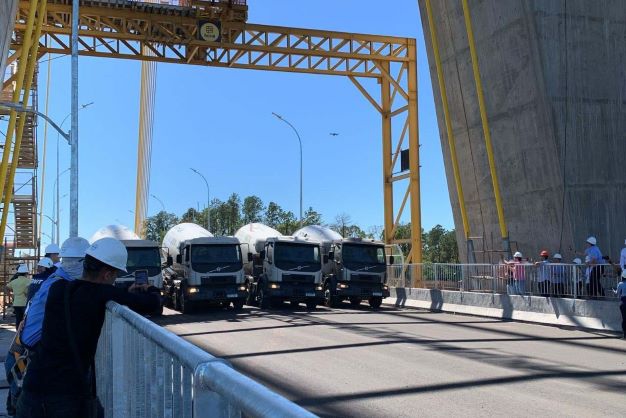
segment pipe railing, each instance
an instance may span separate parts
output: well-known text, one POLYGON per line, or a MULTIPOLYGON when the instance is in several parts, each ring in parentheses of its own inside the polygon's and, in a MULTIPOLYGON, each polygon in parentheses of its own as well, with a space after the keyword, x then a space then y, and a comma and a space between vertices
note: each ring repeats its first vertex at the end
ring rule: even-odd
POLYGON ((109 301, 96 357, 96 371, 98 396, 104 408, 106 418, 137 417, 229 417, 316 417, 314 415, 233 369, 225 360, 213 356, 125 307, 109 301))

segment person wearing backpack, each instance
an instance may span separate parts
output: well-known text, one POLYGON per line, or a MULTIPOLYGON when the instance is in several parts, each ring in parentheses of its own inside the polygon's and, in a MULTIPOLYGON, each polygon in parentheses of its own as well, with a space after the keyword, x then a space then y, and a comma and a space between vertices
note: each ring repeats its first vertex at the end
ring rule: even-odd
POLYGON ((158 288, 146 285, 133 285, 127 291, 113 286, 119 272, 126 272, 127 252, 123 244, 115 238, 103 238, 93 243, 86 251, 81 280, 48 279, 53 281, 49 288, 40 340, 31 350, 30 360, 17 405, 17 418, 57 418, 90 418, 98 416, 98 402, 96 397, 94 360, 99 337, 105 316, 107 301, 114 301, 141 313, 150 313, 159 308, 160 300, 158 288))

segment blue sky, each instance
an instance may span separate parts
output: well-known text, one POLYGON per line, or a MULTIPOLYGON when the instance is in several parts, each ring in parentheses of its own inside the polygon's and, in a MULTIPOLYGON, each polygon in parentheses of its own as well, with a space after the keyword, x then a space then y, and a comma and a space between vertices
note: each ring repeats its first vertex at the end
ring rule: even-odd
MULTIPOLYGON (((272 111, 281 114, 297 127, 303 139, 304 157, 304 204, 322 212, 325 222, 332 222, 338 213, 349 213, 354 222, 365 228, 383 223, 380 117, 348 79, 340 77, 158 64, 151 184, 150 192, 163 200, 168 211, 180 214, 189 207, 203 206, 206 200, 206 185, 188 169, 193 166, 205 174, 210 183, 212 196, 225 200, 233 191, 242 196, 256 194, 266 202, 273 200, 297 215, 299 202, 298 174, 299 166, 297 141, 290 129, 270 115, 272 111)), ((139 108, 140 62, 133 61, 80 57, 79 103, 95 102, 80 113, 80 202, 79 233, 88 238, 100 227, 113 223, 133 225, 139 108)), ((418 41, 419 111, 420 123, 423 225, 427 229, 438 223, 452 229, 453 224, 418 8, 416 0, 398 0, 385 7, 375 0, 329 0, 323 1, 249 0, 249 23, 416 37, 418 41)), ((52 77, 49 115, 60 122, 70 110, 70 58, 63 57, 52 60, 52 77)), ((45 214, 51 214, 54 161, 51 157, 46 175, 45 214)), ((61 199, 61 238, 68 235, 69 196, 61 199)), ((43 111, 46 67, 44 63, 40 68, 40 106, 43 111)), ((61 143, 61 171, 69 166, 69 145, 61 143)), ((48 156, 55 155, 56 133, 49 135, 48 156)), ((69 177, 66 173, 61 179, 61 196, 69 192, 69 177)), ((150 197, 149 216, 162 208, 157 201, 150 197)), ((50 222, 45 219, 43 230, 49 234, 50 222)), ((40 125, 39 144, 43 145, 43 130, 40 125)))

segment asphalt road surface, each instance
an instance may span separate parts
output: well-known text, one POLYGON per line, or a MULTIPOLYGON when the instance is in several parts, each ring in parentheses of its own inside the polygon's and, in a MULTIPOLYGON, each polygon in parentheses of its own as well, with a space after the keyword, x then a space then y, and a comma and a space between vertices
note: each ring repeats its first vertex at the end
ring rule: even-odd
POLYGON ((168 310, 157 322, 212 354, 228 359, 237 369, 320 416, 363 417, 481 416, 508 417, 549 416, 626 416, 626 342, 606 334, 568 330, 545 326, 407 309, 387 308, 372 312, 365 306, 355 311, 346 304, 345 309, 306 311, 302 308, 267 311, 247 307, 241 312, 214 310, 188 315, 168 310))

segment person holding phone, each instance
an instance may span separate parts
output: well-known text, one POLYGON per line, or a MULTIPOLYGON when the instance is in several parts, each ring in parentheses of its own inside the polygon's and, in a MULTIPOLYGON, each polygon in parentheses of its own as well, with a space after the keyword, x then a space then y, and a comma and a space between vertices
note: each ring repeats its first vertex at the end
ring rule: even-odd
POLYGON ((104 238, 95 242, 86 250, 83 263, 83 273, 80 280, 47 279, 54 281, 49 289, 40 341, 32 348, 34 354, 29 364, 17 406, 17 418, 51 417, 82 418, 90 415, 85 411, 96 402, 94 357, 105 316, 107 301, 114 301, 141 313, 151 313, 160 307, 159 290, 147 284, 132 284, 128 291, 112 286, 120 272, 126 273, 127 251, 123 244, 115 238, 104 238))

